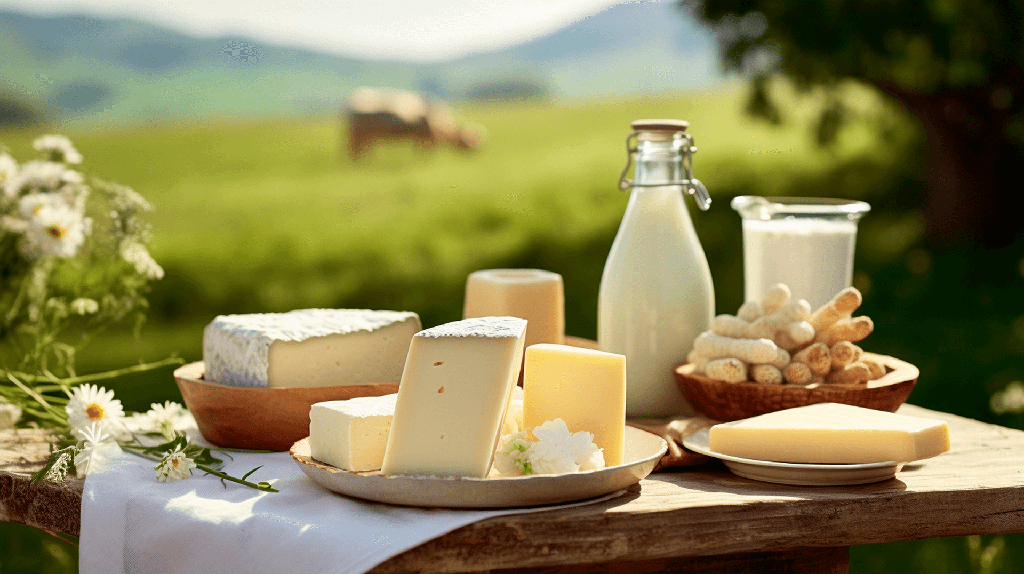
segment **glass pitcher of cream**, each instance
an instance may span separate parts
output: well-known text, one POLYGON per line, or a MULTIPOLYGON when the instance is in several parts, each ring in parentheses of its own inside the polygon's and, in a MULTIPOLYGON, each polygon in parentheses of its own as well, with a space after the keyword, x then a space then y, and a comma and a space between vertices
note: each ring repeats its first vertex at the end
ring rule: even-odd
POLYGON ((783 283, 789 286, 794 299, 806 299, 814 310, 830 300, 835 294, 852 284, 853 260, 858 222, 871 208, 866 202, 828 198, 813 198, 740 196, 733 199, 731 205, 742 217, 745 301, 758 301, 773 284, 783 283))
POLYGON ((693 139, 686 131, 689 123, 679 120, 638 120, 631 124, 633 130, 627 139, 628 161, 619 183, 620 191, 632 189, 626 210, 604 267, 598 297, 598 343, 600 350, 626 355, 627 416, 636 418, 673 416, 692 412, 677 385, 672 368, 685 360, 697 335, 708 329, 715 309, 712 279, 706 257, 695 231, 683 197, 684 190, 694 197, 700 209, 707 210, 711 201, 705 186, 692 176, 692 157, 696 150, 693 139), (634 157, 636 166, 634 180, 626 179, 634 157))

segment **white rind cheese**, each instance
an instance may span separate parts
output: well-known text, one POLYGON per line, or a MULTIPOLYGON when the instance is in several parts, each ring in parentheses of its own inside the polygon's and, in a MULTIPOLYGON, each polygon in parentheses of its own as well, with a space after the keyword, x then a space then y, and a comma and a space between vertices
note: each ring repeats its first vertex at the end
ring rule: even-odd
POLYGON ((392 394, 378 397, 359 397, 348 400, 323 402, 312 405, 310 412, 310 439, 311 457, 342 469, 355 472, 381 469, 390 429, 397 395, 392 394))
POLYGON ((396 382, 400 380, 410 340, 421 327, 418 316, 411 312, 337 309, 307 309, 284 313, 250 314, 219 316, 204 329, 203 346, 206 379, 221 384, 245 387, 316 387, 396 382))
POLYGON ((811 405, 770 413, 747 419, 714 425, 710 430, 710 449, 717 453, 748 459, 795 463, 840 464, 861 464, 891 461, 908 462, 932 457, 950 450, 949 426, 942 421, 907 416, 842 404, 825 403, 811 405))
POLYGON ((500 434, 511 391, 519 377, 527 320, 510 317, 485 317, 454 322, 422 331, 413 338, 399 389, 393 422, 382 468, 383 474, 419 474, 486 478, 500 434))

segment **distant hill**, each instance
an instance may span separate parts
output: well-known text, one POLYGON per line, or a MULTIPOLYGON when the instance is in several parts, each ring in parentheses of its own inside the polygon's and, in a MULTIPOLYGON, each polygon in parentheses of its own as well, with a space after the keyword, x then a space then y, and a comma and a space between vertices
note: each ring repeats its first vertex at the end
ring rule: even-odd
POLYGON ((366 60, 266 44, 240 37, 198 38, 140 21, 74 15, 46 17, 0 11, 0 94, 12 93, 60 122, 72 124, 121 123, 310 112, 336 109, 350 90, 358 85, 378 85, 427 91, 452 100, 487 92, 490 83, 503 89, 519 81, 527 87, 520 92, 566 98, 700 88, 720 81, 712 36, 671 3, 634 3, 615 6, 557 31, 513 47, 445 62, 425 64, 366 60))

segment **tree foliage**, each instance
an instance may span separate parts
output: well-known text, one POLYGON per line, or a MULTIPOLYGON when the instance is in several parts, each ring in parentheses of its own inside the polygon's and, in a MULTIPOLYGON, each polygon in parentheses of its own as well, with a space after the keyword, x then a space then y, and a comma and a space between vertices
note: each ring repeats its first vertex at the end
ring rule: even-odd
POLYGON ((834 137, 846 116, 836 90, 844 81, 853 80, 872 85, 918 119, 928 146, 926 210, 929 235, 935 240, 1001 242, 1023 228, 998 207, 1013 196, 1007 195, 1024 147, 1024 25, 1022 0, 931 0, 915 2, 893 2, 884 0, 684 0, 680 3, 717 32, 725 66, 752 78, 751 110, 771 118, 780 116, 765 88, 767 78, 782 74, 802 89, 823 88, 829 96, 818 123, 818 139, 824 143, 834 137))

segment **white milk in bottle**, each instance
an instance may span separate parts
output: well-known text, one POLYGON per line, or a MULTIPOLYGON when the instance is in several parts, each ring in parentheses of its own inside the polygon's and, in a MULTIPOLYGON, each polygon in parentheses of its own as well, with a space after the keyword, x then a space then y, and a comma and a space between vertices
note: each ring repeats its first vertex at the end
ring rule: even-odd
POLYGON ((685 131, 688 123, 676 120, 640 120, 632 124, 637 149, 626 143, 631 152, 636 154, 635 182, 626 181, 624 172, 620 188, 633 187, 626 210, 603 271, 598 298, 598 343, 601 350, 626 355, 627 417, 662 417, 693 413, 676 384, 673 368, 685 360, 697 335, 708 329, 715 310, 713 284, 708 264, 684 202, 683 189, 694 195, 703 210, 711 203, 706 190, 691 174, 691 156, 696 151, 692 139, 685 131))

